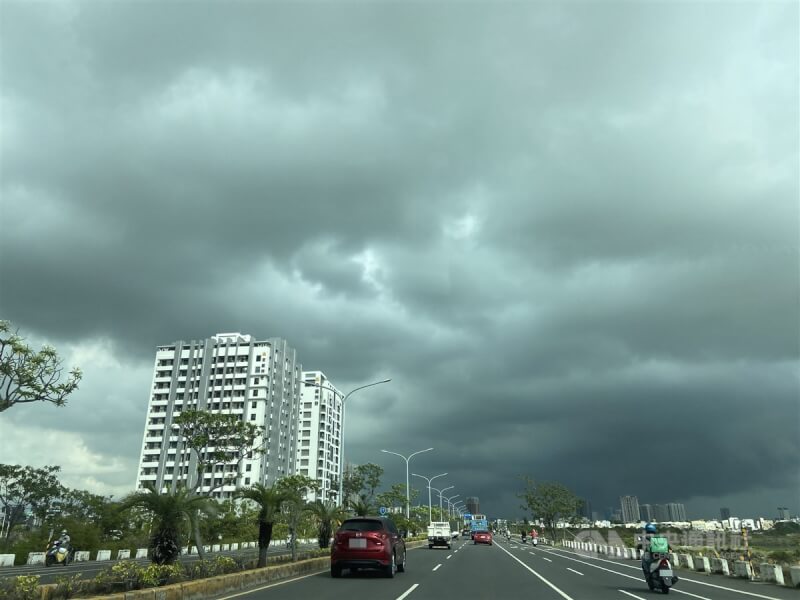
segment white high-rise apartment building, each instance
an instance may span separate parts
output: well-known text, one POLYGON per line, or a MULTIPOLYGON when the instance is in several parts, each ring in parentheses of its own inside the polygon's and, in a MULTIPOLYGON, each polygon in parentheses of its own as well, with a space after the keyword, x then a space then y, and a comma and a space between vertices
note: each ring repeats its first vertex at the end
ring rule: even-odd
POLYGON ((282 476, 294 474, 298 442, 297 431, 300 403, 302 366, 297 362, 296 353, 283 339, 275 338, 260 341, 239 333, 220 333, 204 340, 179 341, 157 349, 136 487, 140 488, 150 481, 160 490, 174 489, 180 480, 193 487, 196 468, 195 458, 173 429, 173 421, 183 410, 192 409, 239 415, 241 419, 265 427, 265 433, 258 441, 263 451, 241 461, 236 457, 205 476, 201 491, 214 490, 213 497, 228 498, 237 488, 258 482, 269 485, 282 476), (222 480, 235 472, 236 484, 218 487, 222 480))
POLYGON ((321 371, 307 371, 302 374, 303 386, 301 396, 300 417, 298 423, 298 451, 295 468, 296 473, 318 480, 321 490, 320 494, 309 494, 308 499, 336 500, 341 461, 342 418, 343 412, 342 395, 321 371))

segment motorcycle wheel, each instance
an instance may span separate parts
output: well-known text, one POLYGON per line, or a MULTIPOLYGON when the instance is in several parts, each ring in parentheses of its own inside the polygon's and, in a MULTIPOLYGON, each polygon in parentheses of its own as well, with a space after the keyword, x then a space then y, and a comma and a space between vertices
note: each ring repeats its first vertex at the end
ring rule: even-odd
POLYGON ((652 579, 651 577, 646 577, 646 582, 650 591, 655 591, 655 584, 652 579))
POLYGON ((54 564, 54 558, 51 556, 49 555, 45 557, 45 566, 47 567, 52 566, 53 562, 54 564))

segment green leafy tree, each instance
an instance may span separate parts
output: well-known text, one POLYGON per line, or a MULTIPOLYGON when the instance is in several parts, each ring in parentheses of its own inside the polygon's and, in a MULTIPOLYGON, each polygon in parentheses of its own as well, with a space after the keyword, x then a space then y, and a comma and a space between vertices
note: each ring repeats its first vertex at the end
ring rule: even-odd
POLYGON ((276 486, 283 491, 285 497, 281 510, 288 525, 292 557, 293 562, 297 557, 297 533, 300 522, 304 515, 309 509, 305 499, 310 492, 318 493, 320 489, 319 482, 304 475, 285 476, 276 482, 276 486))
POLYGON ((342 505, 346 508, 350 508, 354 500, 360 493, 364 487, 365 483, 363 475, 356 470, 349 467, 344 473, 342 481, 342 492, 343 498, 342 505))
POLYGON ((209 494, 223 486, 235 483, 238 476, 238 465, 247 457, 261 451, 256 445, 265 428, 241 420, 240 415, 215 413, 202 410, 186 410, 174 419, 180 443, 191 450, 196 460, 196 468, 190 479, 189 488, 195 493, 206 487, 205 478, 206 473, 212 474, 211 485, 202 493, 209 494))
POLYGON ((380 481, 384 471, 382 467, 373 463, 365 463, 356 467, 355 470, 359 477, 362 483, 358 493, 362 500, 369 504, 373 504, 375 500, 375 491, 380 485, 380 481))
POLYGON ((159 564, 173 564, 179 556, 184 532, 189 528, 201 513, 212 514, 216 511, 216 504, 211 498, 195 495, 185 488, 181 487, 161 495, 152 484, 148 484, 144 490, 132 493, 122 501, 120 508, 124 510, 139 506, 151 514, 153 521, 149 546, 152 562, 159 564))
MULTIPOLYGON (((403 514, 405 514, 406 498, 406 488, 405 484, 393 484, 389 490, 376 495, 376 505, 381 506, 403 509, 403 514)), ((410 494, 410 501, 414 502, 419 495, 419 491, 413 488, 410 494)))
POLYGON ((570 518, 577 512, 579 499, 574 493, 565 486, 557 482, 546 482, 536 483, 531 477, 524 477, 525 488, 519 496, 524 502, 522 508, 530 511, 534 517, 542 520, 551 537, 555 538, 556 524, 559 518, 570 518))
POLYGON ((26 466, 0 464, 0 504, 8 518, 6 539, 10 539, 12 531, 16 526, 25 521, 25 511, 29 510, 42 521, 46 520, 52 506, 66 492, 56 476, 61 468, 57 466, 48 466, 41 468, 26 466))
POLYGON ((206 516, 200 522, 201 537, 205 539, 229 541, 235 541, 245 539, 254 539, 257 535, 257 511, 248 503, 237 503, 232 498, 219 504, 219 512, 215 515, 206 516))
POLYGON ((330 541, 334 528, 340 524, 344 517, 344 511, 332 501, 322 501, 318 500, 313 503, 309 507, 317 522, 318 528, 317 533, 319 548, 329 548, 330 541))
MULTIPOLYGON (((189 488, 192 495, 199 496, 208 496, 225 485, 235 484, 239 471, 239 466, 245 458, 261 451, 256 445, 265 428, 241 420, 238 415, 217 413, 201 410, 186 410, 174 419, 174 423, 178 429, 178 436, 182 445, 190 449, 195 458, 195 471, 189 479, 189 488), (206 485, 206 473, 211 474, 210 485, 206 485)), ((193 532, 199 556, 204 557, 202 538, 199 518, 193 520, 193 532)))
POLYGON ((286 498, 286 492, 274 485, 268 487, 258 483, 252 486, 239 491, 237 497, 250 501, 256 505, 258 510, 257 520, 258 524, 258 567, 266 567, 268 551, 276 522, 281 512, 281 508, 286 498))
POLYGON ((78 384, 82 377, 80 368, 73 368, 62 382, 64 368, 56 350, 48 345, 37 352, 29 346, 8 321, 0 321, 0 413, 17 404, 36 402, 49 402, 58 406, 63 406, 71 394, 78 389, 78 384))

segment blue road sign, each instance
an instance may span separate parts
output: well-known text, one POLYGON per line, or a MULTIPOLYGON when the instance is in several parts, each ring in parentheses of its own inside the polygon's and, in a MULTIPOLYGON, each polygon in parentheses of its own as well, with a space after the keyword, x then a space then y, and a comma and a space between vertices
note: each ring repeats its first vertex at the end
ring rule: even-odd
POLYGON ((380 514, 382 515, 386 514, 387 510, 387 508, 383 506, 382 505, 379 509, 380 514))

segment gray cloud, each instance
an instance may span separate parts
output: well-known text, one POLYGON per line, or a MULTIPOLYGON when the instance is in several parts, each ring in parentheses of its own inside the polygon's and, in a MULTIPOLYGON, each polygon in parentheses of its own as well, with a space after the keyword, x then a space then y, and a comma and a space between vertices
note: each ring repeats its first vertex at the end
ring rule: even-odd
POLYGON ((122 465, 112 474, 70 464, 74 480, 118 493, 134 476, 155 345, 232 330, 290 339, 307 367, 323 369, 343 389, 386 374, 394 381, 355 399, 348 413, 347 455, 355 461, 381 461, 393 481, 405 475, 379 448, 403 452, 434 445, 437 450, 418 459, 426 473, 449 471, 454 493, 480 496, 489 514, 517 511, 518 474, 562 480, 603 508, 629 492, 654 502, 686 499, 691 513, 714 514, 717 503, 736 501, 738 510, 770 513, 769 502, 799 509, 800 393, 797 377, 799 276, 797 6, 652 4, 440 5, 362 4, 70 3, 5 2, 0 34, 2 135, 0 139, 0 311, 27 332, 65 347, 88 372, 81 392, 66 410, 23 407, 2 416, 19 433, 35 410, 39 426, 84 443, 83 461, 122 465), (668 464, 678 475, 670 483, 648 476, 651 461, 635 434, 645 423, 669 433, 668 464), (107 365, 92 351, 99 343, 114 362, 107 365), (696 469, 705 454, 714 468, 696 469))

